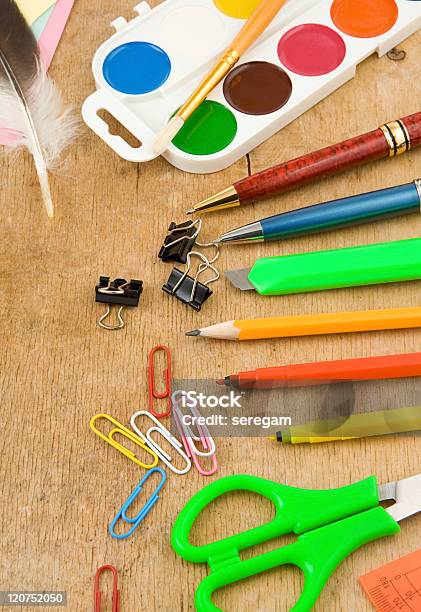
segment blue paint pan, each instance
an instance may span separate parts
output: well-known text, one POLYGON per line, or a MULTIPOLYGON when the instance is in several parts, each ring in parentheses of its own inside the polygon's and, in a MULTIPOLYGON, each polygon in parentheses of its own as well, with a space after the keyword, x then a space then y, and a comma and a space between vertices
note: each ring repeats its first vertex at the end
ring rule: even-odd
POLYGON ((122 44, 111 51, 104 60, 103 67, 104 78, 112 88, 124 94, 137 95, 149 93, 159 88, 169 77, 171 70, 171 62, 166 52, 161 48, 151 43, 137 41, 122 44))

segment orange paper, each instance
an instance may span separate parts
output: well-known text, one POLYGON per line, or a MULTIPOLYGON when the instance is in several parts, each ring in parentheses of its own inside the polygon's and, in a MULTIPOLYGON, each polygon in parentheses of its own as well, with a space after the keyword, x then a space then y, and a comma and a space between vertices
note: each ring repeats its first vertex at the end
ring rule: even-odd
POLYGON ((367 595, 374 606, 379 612, 421 612, 421 549, 415 552, 383 566, 363 576, 359 579, 362 586, 367 595))

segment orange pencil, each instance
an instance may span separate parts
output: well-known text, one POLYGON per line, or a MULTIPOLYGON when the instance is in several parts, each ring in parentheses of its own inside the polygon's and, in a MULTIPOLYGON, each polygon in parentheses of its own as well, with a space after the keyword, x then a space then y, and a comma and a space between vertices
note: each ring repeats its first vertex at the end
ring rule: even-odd
POLYGON ((405 308, 365 311, 346 312, 264 318, 245 320, 234 320, 187 332, 186 336, 192 336, 241 341, 246 340, 330 334, 398 329, 421 327, 421 307, 405 308))
POLYGON ((416 353, 392 355, 298 364, 286 365, 276 367, 262 368, 251 371, 246 371, 225 377, 217 383, 241 389, 263 389, 322 384, 333 382, 373 380, 413 377, 421 376, 421 352, 416 353))

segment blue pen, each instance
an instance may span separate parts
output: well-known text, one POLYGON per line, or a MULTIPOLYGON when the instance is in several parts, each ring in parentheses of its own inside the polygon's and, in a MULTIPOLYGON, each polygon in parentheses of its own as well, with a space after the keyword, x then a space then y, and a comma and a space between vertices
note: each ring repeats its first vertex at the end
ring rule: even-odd
POLYGON ((410 183, 318 204, 286 212, 263 219, 228 232, 219 237, 218 243, 261 241, 284 239, 372 221, 421 211, 421 178, 410 183))

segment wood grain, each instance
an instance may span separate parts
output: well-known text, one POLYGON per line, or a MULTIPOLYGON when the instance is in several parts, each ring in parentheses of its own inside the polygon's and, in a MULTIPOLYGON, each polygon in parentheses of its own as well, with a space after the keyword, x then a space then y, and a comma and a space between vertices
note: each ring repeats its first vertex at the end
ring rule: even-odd
MULTIPOLYGON (((226 171, 207 177, 189 175, 175 169, 161 159, 138 166, 118 158, 88 128, 70 152, 66 163, 52 181, 57 216, 50 222, 43 211, 34 168, 28 154, 0 159, 2 213, 0 263, 1 378, 0 449, 1 514, 0 565, 1 589, 67 589, 70 611, 91 610, 93 577, 97 566, 109 562, 120 568, 122 610, 192 611, 194 590, 207 569, 182 562, 168 544, 171 527, 180 508, 205 482, 194 472, 182 479, 171 475, 158 506, 133 539, 119 543, 107 536, 107 524, 142 476, 137 468, 94 436, 88 426, 91 415, 105 410, 126 423, 133 412, 146 406, 146 351, 163 340, 173 349, 175 378, 217 377, 242 369, 295 362, 419 350, 421 330, 282 340, 239 346, 184 338, 185 330, 235 317, 419 305, 420 282, 270 299, 235 292, 223 279, 199 315, 163 294, 160 288, 171 270, 156 258, 169 221, 181 221, 188 206, 248 174, 279 162, 377 127, 383 122, 419 111, 421 32, 400 45, 408 54, 402 63, 371 57, 359 67, 356 78, 226 171), (127 313, 127 328, 113 335, 95 326, 102 307, 94 302, 94 287, 100 274, 140 278, 146 283, 140 307, 127 313)), ((383 482, 419 472, 420 438, 406 437, 397 439, 367 440, 324 446, 279 448, 264 440, 228 439, 218 441, 219 476, 245 472, 304 487, 336 487, 373 473, 383 482)), ((420 150, 391 162, 387 160, 296 190, 287 196, 206 218, 206 237, 280 210, 409 181, 420 175, 420 150)), ((90 64, 94 51, 111 33, 108 23, 120 14, 131 17, 131 3, 112 0, 100 4, 77 0, 51 70, 65 97, 77 110, 94 87, 90 64)), ((358 575, 416 549, 421 535, 421 517, 415 517, 404 524, 400 535, 364 548, 348 559, 333 577, 316 606, 316 611, 371 610, 357 582, 358 575)), ((277 244, 225 249, 220 262, 222 269, 248 265, 258 256, 361 244, 420 235, 421 219, 412 216, 277 244)), ((297 595, 301 581, 298 573, 277 570, 217 594, 216 601, 225 609, 284 611, 297 595)), ((270 508, 256 497, 240 495, 212 507, 197 537, 204 543, 222 534, 259 524, 270 517, 270 508)))

